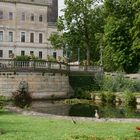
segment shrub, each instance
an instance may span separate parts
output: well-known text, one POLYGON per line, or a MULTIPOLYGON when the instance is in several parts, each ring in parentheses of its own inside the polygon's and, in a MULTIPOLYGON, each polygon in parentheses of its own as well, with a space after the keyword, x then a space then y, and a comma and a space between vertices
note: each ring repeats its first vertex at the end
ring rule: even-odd
POLYGON ((6 97, 2 96, 0 96, 0 109, 2 109, 4 105, 5 105, 7 100, 6 97))
POLYGON ((99 90, 98 82, 97 84, 95 78, 96 77, 90 76, 70 76, 69 78, 69 82, 71 86, 74 90, 75 92, 74 97, 77 98, 82 98, 91 99, 91 95, 89 94, 93 91, 95 91, 99 90))
POLYGON ((124 90, 123 97, 125 105, 130 106, 135 106, 136 104, 136 99, 134 94, 128 90, 126 90, 125 92, 124 90))
POLYGON ((140 80, 135 80, 134 83, 134 88, 136 92, 140 92, 140 80))
POLYGON ((106 92, 105 95, 107 104, 108 103, 114 103, 115 102, 115 98, 116 96, 111 92, 106 92))
POLYGON ((103 91, 113 91, 113 80, 111 76, 104 76, 103 79, 103 84, 101 88, 103 91))
POLYGON ((105 103, 114 103, 115 101, 115 97, 116 97, 113 93, 109 92, 101 92, 99 95, 101 99, 102 102, 105 103))
POLYGON ((85 91, 85 90, 79 87, 80 88, 76 88, 75 91, 74 97, 76 98, 83 99, 91 99, 91 96, 89 91, 85 91))
POLYGON ((57 62, 57 60, 52 56, 48 56, 47 60, 48 58, 48 61, 57 62))
POLYGON ((22 61, 29 61, 30 59, 30 57, 26 55, 24 56, 15 56, 17 57, 13 60, 22 61))
POLYGON ((138 80, 126 79, 123 74, 118 74, 114 76, 106 75, 104 76, 103 81, 102 88, 100 88, 104 91, 118 92, 122 92, 126 90, 128 90, 132 92, 136 92, 140 91, 140 80, 138 80))
POLYGON ((13 94, 12 99, 13 97, 14 103, 15 105, 22 108, 27 107, 29 106, 31 102, 31 98, 30 94, 25 91, 19 92, 21 91, 17 91, 12 93, 13 94))
POLYGON ((99 93, 99 97, 101 98, 102 103, 105 103, 106 102, 106 98, 104 92, 100 92, 102 93, 99 93))

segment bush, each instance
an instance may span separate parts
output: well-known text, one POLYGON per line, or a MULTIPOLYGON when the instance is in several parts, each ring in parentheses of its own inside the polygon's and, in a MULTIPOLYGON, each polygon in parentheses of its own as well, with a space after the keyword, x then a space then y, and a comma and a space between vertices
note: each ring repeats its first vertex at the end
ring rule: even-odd
POLYGON ((22 108, 27 107, 29 106, 31 102, 31 98, 30 94, 25 91, 21 91, 20 93, 20 91, 17 91, 12 93, 13 95, 13 97, 12 97, 14 101, 14 104, 17 106, 22 108))
POLYGON ((106 98, 106 102, 109 103, 114 103, 115 101, 116 96, 111 92, 106 92, 105 96, 106 98))
POLYGON ((106 101, 106 97, 104 93, 105 92, 101 92, 99 95, 99 96, 101 99, 102 103, 105 103, 106 101))
POLYGON ((82 98, 91 99, 91 95, 89 94, 93 91, 95 91, 99 90, 100 87, 99 86, 95 79, 95 77, 91 76, 70 76, 69 78, 69 82, 72 88, 73 88, 75 92, 74 97, 77 98, 82 98))
POLYGON ((116 97, 113 93, 109 92, 101 92, 99 95, 101 99, 102 102, 105 103, 114 103, 115 101, 115 97, 116 97))
POLYGON ((136 92, 140 92, 140 80, 136 80, 135 82, 134 80, 134 88, 136 92))
POLYGON ((13 60, 20 61, 29 61, 30 59, 30 57, 26 55, 24 56, 15 56, 17 57, 13 60))
POLYGON ((126 90, 128 90, 132 92, 136 92, 140 91, 140 82, 139 80, 135 80, 127 79, 123 76, 125 75, 119 74, 118 74, 114 76, 106 75, 104 76, 103 81, 102 88, 100 88, 104 91, 117 92, 122 92, 126 90))
POLYGON ((80 99, 91 99, 91 96, 89 91, 85 91, 84 89, 80 88, 76 88, 75 91, 74 97, 80 99))
POLYGON ((57 60, 52 56, 48 56, 47 60, 48 58, 48 61, 57 62, 57 60))
POLYGON ((128 90, 126 90, 125 92, 124 90, 123 97, 125 105, 130 106, 135 106, 136 104, 136 99, 134 94, 128 90))
POLYGON ((2 96, 0 96, 0 109, 2 109, 4 105, 5 105, 7 100, 6 97, 2 96))
POLYGON ((100 88, 104 91, 113 91, 113 80, 111 76, 105 76, 103 77, 103 81, 102 88, 100 88))

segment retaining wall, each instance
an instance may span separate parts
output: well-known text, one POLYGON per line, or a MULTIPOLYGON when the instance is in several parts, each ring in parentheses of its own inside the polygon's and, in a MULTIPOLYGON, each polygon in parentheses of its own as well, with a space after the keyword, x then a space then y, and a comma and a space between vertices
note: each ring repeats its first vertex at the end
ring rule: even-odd
POLYGON ((48 73, 43 74, 41 73, 29 73, 26 72, 22 73, 15 73, 17 74, 11 73, 0 73, 0 95, 5 95, 3 96, 11 97, 13 92, 17 90, 18 90, 19 83, 22 81, 24 81, 28 82, 29 92, 30 92, 33 99, 42 99, 59 98, 63 98, 70 95, 71 89, 71 88, 69 84, 69 77, 65 75, 48 73))

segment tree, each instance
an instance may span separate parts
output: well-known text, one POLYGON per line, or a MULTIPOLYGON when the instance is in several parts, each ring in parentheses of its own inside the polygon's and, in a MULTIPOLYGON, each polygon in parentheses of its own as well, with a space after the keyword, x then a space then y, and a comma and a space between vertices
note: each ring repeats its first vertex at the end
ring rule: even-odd
POLYGON ((63 34, 62 34, 54 33, 56 34, 51 34, 50 38, 49 39, 49 40, 54 48, 56 49, 59 48, 64 48, 65 46, 65 42, 63 36, 63 34))
POLYGON ((130 31, 132 39, 132 48, 135 60, 134 58, 134 64, 138 64, 136 65, 140 64, 140 1, 138 0, 132 0, 131 3, 131 4, 133 11, 134 15, 133 26, 130 31))
MULTIPOLYGON (((91 53, 94 58, 96 59, 99 58, 99 49, 99 48, 96 47, 97 42, 96 41, 96 34, 102 32, 103 32, 103 20, 101 12, 102 10, 101 6, 100 6, 96 3, 100 1, 98 0, 65 0, 65 2, 66 8, 62 11, 64 11, 64 15, 60 17, 59 16, 58 25, 58 30, 64 32, 63 37, 62 37, 66 45, 70 47, 68 48, 76 52, 77 48, 81 48, 84 56, 86 53, 87 64, 89 65, 91 57, 91 53), (95 56, 98 56, 97 58, 95 56)), ((59 40, 59 38, 57 35, 57 40, 59 40)))
POLYGON ((106 21, 105 30, 104 28, 105 33, 104 36, 105 46, 104 55, 105 65, 109 66, 110 64, 111 69, 118 70, 123 70, 129 73, 130 72, 135 71, 134 67, 138 67, 138 61, 136 55, 132 46, 133 46, 132 36, 130 33, 130 29, 132 29, 133 28, 134 14, 131 2, 131 0, 105 0, 105 10, 108 15, 106 21), (107 62, 108 59, 110 63, 107 62), (112 62, 112 63, 110 62, 111 60, 112 62), (112 65, 113 63, 113 67, 112 65))

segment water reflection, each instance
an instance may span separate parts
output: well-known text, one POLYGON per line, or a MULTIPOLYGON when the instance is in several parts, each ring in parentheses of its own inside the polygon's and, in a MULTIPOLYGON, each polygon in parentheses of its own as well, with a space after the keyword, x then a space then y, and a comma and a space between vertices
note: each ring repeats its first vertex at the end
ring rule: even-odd
POLYGON ((109 104, 105 105, 99 104, 76 104, 72 105, 64 104, 63 101, 33 101, 31 105, 30 110, 38 112, 51 114, 67 116, 75 116, 90 117, 94 117, 95 112, 96 108, 99 112, 101 117, 104 118, 140 118, 140 110, 132 107, 118 106, 113 105, 109 104))

